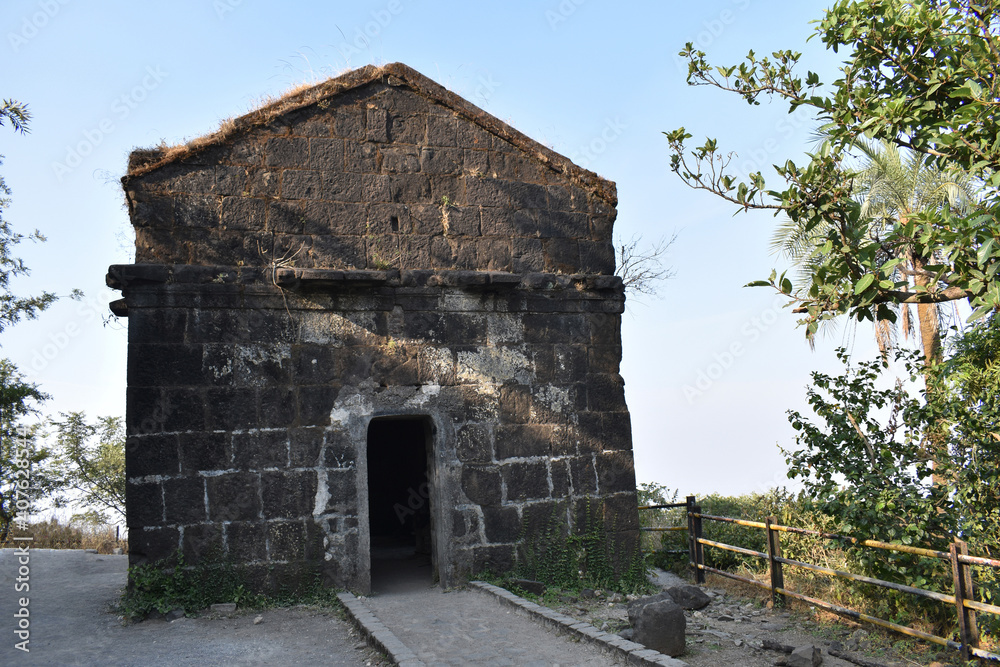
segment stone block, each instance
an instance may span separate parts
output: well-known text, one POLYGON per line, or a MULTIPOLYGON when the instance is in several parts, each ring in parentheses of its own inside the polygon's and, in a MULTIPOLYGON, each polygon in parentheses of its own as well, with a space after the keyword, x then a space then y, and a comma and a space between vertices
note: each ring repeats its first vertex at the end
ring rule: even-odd
POLYGON ((510 208, 513 204, 511 193, 511 182, 504 180, 486 177, 472 178, 465 178, 466 194, 466 200, 468 204, 477 206, 510 208))
POLYGON ((335 136, 355 140, 361 140, 366 138, 366 114, 365 110, 359 108, 345 107, 339 107, 333 115, 333 132, 335 136))
POLYGON ((233 463, 235 467, 245 470, 261 470, 269 468, 286 467, 288 463, 288 431, 282 430, 255 430, 247 432, 232 434, 233 463))
POLYGON ((422 114, 414 115, 402 115, 394 113, 389 115, 388 132, 388 141, 398 144, 424 144, 426 140, 426 116, 422 114))
POLYGON ((503 423, 508 424, 527 424, 531 418, 532 399, 530 386, 522 384, 505 384, 500 389, 500 416, 503 423))
POLYGON ((180 534, 178 528, 168 527, 147 527, 129 529, 127 535, 129 543, 129 566, 153 563, 174 555, 180 547, 180 534))
POLYGON ((289 431, 289 466, 294 467, 315 467, 320 465, 320 455, 323 445, 324 434, 321 428, 314 427, 312 428, 297 428, 289 431))
POLYGON ((343 202, 363 202, 365 195, 366 178, 364 175, 342 172, 329 172, 323 172, 321 195, 318 199, 343 202))
POLYGON ((339 386, 314 386, 299 388, 297 392, 298 414, 298 421, 300 426, 323 426, 329 424, 331 411, 339 393, 339 386))
POLYGON ((510 571, 513 567, 515 556, 515 550, 513 546, 507 545, 488 545, 473 547, 472 552, 472 575, 486 572, 497 573, 510 571))
POLYGON ((207 520, 204 501, 205 495, 205 480, 200 477, 180 477, 163 480, 163 493, 165 509, 165 523, 175 525, 200 523, 207 520))
POLYGON ((544 424, 507 424, 497 427, 495 448, 497 459, 520 458, 549 456, 552 435, 551 426, 544 424))
POLYGON ((369 108, 366 112, 366 133, 365 137, 367 141, 385 143, 389 141, 389 121, 387 112, 383 109, 369 108))
POLYGON ((512 543, 517 541, 521 534, 521 521, 517 509, 513 507, 493 507, 482 507, 483 517, 483 525, 487 541, 494 543, 512 543))
POLYGON ((266 533, 265 524, 258 522, 239 521, 229 523, 224 526, 228 554, 230 558, 242 562, 255 562, 262 561, 267 558, 266 545, 266 533))
POLYGON ((189 432, 178 434, 181 470, 186 474, 192 474, 203 471, 211 471, 229 469, 231 465, 231 457, 228 446, 230 436, 225 433, 189 432))
POLYGON ((236 472, 206 478, 206 486, 210 520, 215 521, 250 521, 260 519, 261 509, 258 474, 249 472, 236 472))
POLYGON ((213 195, 174 195, 174 219, 178 227, 198 228, 214 230, 220 226, 221 218, 221 198, 213 195))
POLYGON ((276 137, 268 140, 265 147, 265 164, 269 167, 301 167, 308 163, 309 157, 309 139, 298 137, 276 137))
POLYGON ((419 171, 428 174, 448 174, 457 175, 463 173, 464 163, 464 154, 461 149, 453 148, 422 148, 419 155, 419 171))
POLYGON ((615 452, 604 452, 597 455, 596 465, 599 484, 599 491, 602 495, 635 491, 635 477, 633 460, 631 451, 619 451, 615 452))
POLYGON ((542 241, 545 260, 545 270, 556 273, 570 274, 579 272, 579 248, 576 239, 556 238, 549 238, 542 241))
POLYGON ((493 452, 493 429, 490 424, 478 423, 468 423, 459 428, 456 434, 456 452, 459 460, 463 463, 485 463, 492 460, 493 452))
POLYGON ((281 195, 284 200, 307 200, 334 199, 327 196, 324 179, 324 172, 316 170, 287 169, 282 172, 281 179, 281 195))
POLYGON ((595 412, 623 412, 627 410, 624 393, 624 381, 618 373, 592 373, 587 376, 588 396, 588 409, 595 412))
POLYGON ((163 497, 161 484, 157 482, 149 482, 143 483, 128 481, 126 485, 126 525, 131 528, 140 528, 144 526, 155 526, 163 524, 163 497))
POLYGON ((413 173, 421 171, 421 159, 416 146, 395 146, 383 149, 382 154, 382 171, 385 173, 413 173))
POLYGON ((404 203, 423 203, 429 200, 431 196, 430 181, 427 176, 420 174, 395 174, 389 177, 389 201, 404 203))
POLYGON ((317 473, 313 471, 280 471, 276 472, 264 472, 261 476, 261 484, 264 518, 269 519, 291 519, 311 517, 315 504, 317 485, 317 473))
POLYGON ((326 483, 328 495, 328 499, 325 512, 356 512, 357 502, 356 482, 357 474, 356 470, 350 470, 329 470, 326 474, 326 483))
POLYGON ((240 196, 231 196, 222 198, 221 225, 224 229, 233 230, 265 230, 267 205, 262 199, 258 199, 240 196))
POLYGON ((152 434, 143 436, 130 436, 126 438, 125 452, 126 472, 126 479, 139 478, 149 476, 163 476, 176 475, 180 468, 176 435, 158 435, 152 434))
POLYGON ((429 115, 426 120, 427 124, 426 142, 429 146, 440 147, 453 147, 457 146, 457 134, 459 123, 458 119, 451 115, 429 115))
POLYGON ((181 543, 181 548, 186 564, 195 565, 203 561, 211 563, 220 560, 224 553, 222 529, 219 524, 203 523, 184 527, 181 543))
POLYGON ((345 171, 353 173, 368 174, 375 174, 378 170, 378 152, 375 145, 368 143, 360 143, 356 141, 347 140, 345 143, 345 171))
POLYGON ((506 493, 507 501, 543 499, 550 497, 550 493, 547 470, 544 462, 517 462, 506 464, 501 467, 506 493))
POLYGON ((253 429, 258 427, 257 406, 256 392, 252 389, 223 387, 207 390, 207 410, 208 414, 205 420, 209 430, 228 431, 253 429))
POLYGON ((597 492, 597 476, 593 457, 589 456, 572 457, 569 462, 573 492, 577 495, 592 494, 597 492))
POLYGON ((502 497, 502 485, 500 471, 494 466, 464 465, 461 471, 461 484, 462 490, 472 503, 484 506, 500 505, 502 497))
POLYGON ((335 171, 339 171, 344 169, 345 162, 344 141, 338 138, 311 138, 309 141, 308 166, 313 169, 335 171))

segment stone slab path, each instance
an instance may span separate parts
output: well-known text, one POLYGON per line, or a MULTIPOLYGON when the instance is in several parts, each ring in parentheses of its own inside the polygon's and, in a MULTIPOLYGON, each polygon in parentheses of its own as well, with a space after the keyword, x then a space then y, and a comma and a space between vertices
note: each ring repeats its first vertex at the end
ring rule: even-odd
POLYGON ((363 604, 408 648, 426 665, 473 665, 535 667, 563 667, 572 666, 599 667, 615 664, 614 659, 591 644, 572 640, 551 632, 485 593, 473 590, 443 592, 440 588, 418 587, 362 599, 363 604))
POLYGON ((184 618, 173 621, 151 620, 125 627, 111 609, 126 581, 127 556, 98 555, 78 550, 29 550, 28 592, 14 590, 21 562, 12 549, 1 549, 0 554, 0 665, 14 667, 33 665, 85 665, 155 667, 223 665, 312 665, 358 667, 381 664, 379 656, 365 644, 351 626, 331 611, 304 607, 296 607, 222 617, 184 618), (28 597, 30 642, 27 653, 14 648, 18 639, 14 633, 21 597, 28 597), (258 614, 262 621, 253 623, 258 614))

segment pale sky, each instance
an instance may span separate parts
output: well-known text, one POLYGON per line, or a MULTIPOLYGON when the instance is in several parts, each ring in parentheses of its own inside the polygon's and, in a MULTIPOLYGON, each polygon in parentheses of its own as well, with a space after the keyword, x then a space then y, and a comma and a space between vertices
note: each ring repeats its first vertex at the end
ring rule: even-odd
POLYGON ((685 85, 686 65, 676 54, 690 40, 720 64, 736 64, 751 48, 762 55, 783 47, 802 51, 808 67, 833 80, 839 60, 816 40, 805 42, 827 2, 706 1, 696 2, 572 0, 483 2, 264 2, 260 0, 178 0, 168 3, 65 0, 6 0, 0 7, 0 46, 4 75, 0 96, 28 103, 35 117, 26 137, 0 127, 1 172, 14 193, 5 217, 22 233, 37 228, 49 238, 46 244, 23 244, 17 251, 33 270, 30 279, 15 284, 16 293, 85 290, 86 302, 61 301, 36 320, 5 331, 1 350, 51 396, 46 412, 83 410, 92 415, 124 414, 126 323, 105 320, 108 302, 120 296, 103 285, 108 265, 132 261, 132 234, 119 181, 132 148, 183 141, 214 130, 222 119, 246 113, 260 100, 304 81, 316 82, 366 64, 402 61, 539 141, 618 184, 617 235, 625 240, 638 233, 650 241, 678 234, 667 262, 677 273, 654 297, 631 303, 623 321, 623 374, 631 416, 638 481, 659 482, 683 494, 758 492, 788 483, 779 447, 795 447, 785 411, 804 408, 810 370, 836 371, 835 347, 846 342, 862 358, 874 355, 870 328, 842 326, 809 348, 795 318, 768 289, 741 287, 780 264, 767 248, 776 220, 768 215, 740 214, 708 193, 692 191, 670 172, 665 131, 684 125, 696 138, 717 137, 743 171, 803 157, 812 127, 808 116, 788 116, 785 103, 751 108, 734 95, 685 85))

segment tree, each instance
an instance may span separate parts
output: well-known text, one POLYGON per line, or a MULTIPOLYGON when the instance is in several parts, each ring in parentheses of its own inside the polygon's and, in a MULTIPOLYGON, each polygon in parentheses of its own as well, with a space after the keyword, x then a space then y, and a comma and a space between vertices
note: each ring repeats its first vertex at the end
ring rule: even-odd
MULTIPOLYGON (((889 362, 885 359, 849 365, 847 353, 840 349, 839 356, 848 368, 843 375, 812 374, 814 384, 807 389, 808 401, 817 418, 812 420, 793 410, 788 417, 796 432, 799 449, 785 453, 791 477, 803 481, 805 495, 818 510, 837 521, 836 531, 864 539, 874 538, 905 545, 920 545, 946 551, 950 542, 960 535, 973 553, 995 557, 1000 538, 1000 316, 992 315, 955 338, 942 363, 930 369, 929 383, 935 388, 921 400, 909 394, 902 382, 885 389, 876 384, 889 362), (924 445, 931 436, 942 445, 932 459, 924 445)), ((914 582, 925 587, 951 579, 930 575, 941 563, 902 556, 890 558, 859 549, 853 553, 860 567, 879 577, 914 582)), ((977 574, 979 593, 985 601, 1000 599, 1000 576, 985 570, 977 574)), ((905 363, 912 379, 929 372, 917 353, 897 350, 897 360, 905 363)))
POLYGON ((620 240, 616 247, 616 274, 622 278, 626 293, 637 296, 643 294, 652 296, 657 294, 660 283, 674 276, 674 271, 663 266, 663 259, 676 239, 676 234, 668 240, 664 238, 644 249, 640 249, 641 235, 633 237, 627 242, 620 240))
POLYGON ((0 544, 7 539, 12 520, 18 515, 18 500, 26 501, 20 507, 33 506, 40 496, 53 490, 59 482, 49 473, 46 464, 52 459, 52 453, 47 447, 37 447, 38 428, 25 428, 18 424, 22 418, 37 413, 37 406, 49 397, 34 384, 28 383, 9 360, 0 358, 0 544))
MULTIPOLYGON (((121 417, 98 417, 95 423, 90 424, 83 412, 61 413, 62 420, 51 420, 55 429, 56 457, 52 462, 52 469, 62 488, 76 491, 78 495, 68 501, 75 505, 95 511, 103 523, 108 523, 112 520, 125 521, 125 442, 124 425, 121 417)), ((56 501, 63 502, 65 497, 59 496, 56 501)))
MULTIPOLYGON (((57 299, 57 295, 47 292, 36 296, 22 297, 14 295, 10 288, 10 278, 29 275, 29 270, 20 258, 13 256, 13 248, 25 239, 40 241, 45 240, 38 230, 28 236, 15 232, 7 220, 3 218, 3 211, 10 203, 9 196, 11 192, 0 175, 0 334, 7 327, 16 323, 22 318, 33 319, 57 299)), ((0 108, 0 126, 4 125, 5 119, 10 122, 14 130, 23 134, 28 132, 31 115, 26 106, 13 100, 4 100, 0 108)), ((4 157, 0 154, 0 165, 4 157)))
POLYGON ((789 102, 789 113, 811 111, 830 139, 801 166, 790 160, 774 168, 787 185, 784 190, 768 189, 761 172, 753 173, 747 182, 739 182, 726 171, 730 160, 712 139, 688 153, 684 142, 692 136, 682 128, 667 133, 673 170, 692 188, 708 190, 745 210, 758 209, 785 214, 805 231, 826 230, 816 239, 821 260, 808 285, 799 291, 784 274, 750 284, 772 286, 799 304, 808 336, 814 334, 821 321, 846 313, 860 320, 896 320, 891 304, 932 304, 968 298, 977 319, 1000 307, 1000 147, 997 109, 1000 104, 1000 1, 942 0, 839 0, 821 19, 815 33, 830 50, 850 49, 839 78, 826 90, 816 72, 796 73, 801 54, 787 49, 759 59, 752 50, 741 65, 714 67, 689 42, 681 53, 689 62, 688 84, 711 86, 737 94, 752 106, 773 97, 789 102), (920 211, 875 240, 869 237, 857 194, 858 174, 845 166, 852 148, 863 138, 888 142, 923 155, 943 170, 958 169, 983 183, 983 199, 972 213, 960 214, 947 207, 920 211), (933 258, 933 264, 906 266, 907 257, 933 258))
MULTIPOLYGON (((856 197, 860 205, 859 224, 866 227, 863 235, 876 244, 921 212, 947 209, 966 215, 974 206, 975 188, 969 177, 962 171, 943 169, 923 155, 883 140, 879 142, 857 142, 863 159, 856 177, 856 197)), ((824 222, 807 231, 804 225, 788 220, 777 227, 771 246, 800 266, 801 283, 811 284, 816 281, 815 273, 821 270, 828 258, 822 251, 827 235, 832 231, 824 222)), ((879 260, 903 259, 891 276, 894 282, 910 282, 911 289, 927 285, 927 280, 918 269, 947 261, 942 257, 917 256, 911 247, 883 246, 883 252, 896 254, 879 260)), ((917 303, 916 310, 924 358, 933 363, 941 361, 941 324, 937 303, 917 303)), ((876 322, 876 339, 884 355, 894 343, 895 329, 887 318, 876 322)), ((914 331, 909 304, 899 304, 892 308, 906 337, 914 331)), ((802 298, 801 290, 794 296, 802 298)))

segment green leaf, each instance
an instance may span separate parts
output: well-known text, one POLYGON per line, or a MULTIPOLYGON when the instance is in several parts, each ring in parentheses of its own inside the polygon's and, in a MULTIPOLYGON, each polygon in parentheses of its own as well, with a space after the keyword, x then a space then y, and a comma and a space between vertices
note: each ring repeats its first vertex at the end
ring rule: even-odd
POLYGON ((991 257, 995 243, 995 238, 990 238, 981 245, 977 253, 977 261, 980 266, 984 266, 989 258, 991 257))
POLYGON ((875 280, 875 274, 866 274, 855 284, 854 291, 854 295, 859 295, 869 288, 875 280))

